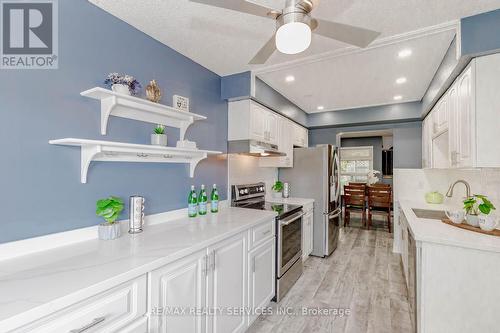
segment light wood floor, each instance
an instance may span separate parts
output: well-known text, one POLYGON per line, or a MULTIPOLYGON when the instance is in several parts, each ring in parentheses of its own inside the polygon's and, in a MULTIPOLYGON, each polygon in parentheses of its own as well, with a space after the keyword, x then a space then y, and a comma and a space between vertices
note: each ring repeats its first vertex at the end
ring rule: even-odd
POLYGON ((271 332, 296 333, 372 332, 411 332, 407 292, 401 268, 399 255, 392 254, 392 234, 382 230, 367 230, 349 227, 341 229, 340 242, 336 251, 327 259, 311 257, 305 262, 304 273, 296 284, 279 304, 272 303, 273 309, 289 306, 298 309, 302 307, 337 308, 349 308, 352 313, 348 316, 319 316, 279 315, 275 314, 259 317, 249 331, 251 333, 267 333, 271 332))

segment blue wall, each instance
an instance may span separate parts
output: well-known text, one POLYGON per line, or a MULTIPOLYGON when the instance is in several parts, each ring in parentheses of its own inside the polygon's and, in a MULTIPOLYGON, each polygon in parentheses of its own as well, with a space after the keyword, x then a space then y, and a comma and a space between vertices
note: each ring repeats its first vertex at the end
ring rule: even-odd
POLYGON ((239 73, 222 77, 221 80, 221 98, 227 100, 235 100, 246 99, 251 97, 251 71, 246 71, 248 72, 239 73))
POLYGON ((335 127, 360 125, 373 124, 385 124, 391 122, 403 122, 421 120, 421 102, 410 102, 408 103, 402 103, 370 107, 317 113, 310 114, 308 118, 308 126, 312 128, 336 126, 335 127))
POLYGON ((332 144, 336 145, 336 137, 337 133, 350 132, 381 130, 391 129, 393 133, 393 141, 394 157, 393 164, 394 168, 421 168, 422 151, 421 126, 421 121, 393 124, 388 123, 384 124, 361 126, 339 127, 313 129, 309 131, 309 145, 314 146, 318 144, 332 144))
MULTIPOLYGON (((80 92, 101 84, 107 73, 116 71, 130 73, 145 85, 151 79, 156 79, 164 92, 163 103, 171 105, 173 93, 189 97, 192 111, 207 116, 207 120, 195 124, 187 131, 187 138, 197 142, 200 148, 227 151, 227 103, 220 99, 220 77, 84 0, 59 1, 59 41, 60 57, 58 70, 0 70, 0 95, 1 99, 0 132, 2 155, 0 166, 0 200, 3 210, 0 226, 0 243, 46 234, 95 225, 101 221, 95 215, 95 200, 112 194, 128 199, 129 195, 137 194, 146 196, 146 213, 150 214, 186 207, 187 193, 190 185, 218 183, 223 198, 227 190, 227 163, 225 157, 214 157, 199 164, 194 179, 190 179, 187 165, 168 164, 102 163, 94 163, 89 172, 88 184, 80 184, 80 149, 48 145, 48 140, 70 137, 141 143, 148 143, 153 125, 114 117, 110 120, 107 136, 100 136, 100 107, 99 102, 79 96, 80 92)), ((167 128, 170 146, 178 141, 178 130, 167 128)), ((123 219, 129 212, 124 212, 123 219)))
POLYGON ((461 19, 461 38, 462 56, 472 55, 473 56, 482 55, 500 51, 500 9, 468 17, 461 19))

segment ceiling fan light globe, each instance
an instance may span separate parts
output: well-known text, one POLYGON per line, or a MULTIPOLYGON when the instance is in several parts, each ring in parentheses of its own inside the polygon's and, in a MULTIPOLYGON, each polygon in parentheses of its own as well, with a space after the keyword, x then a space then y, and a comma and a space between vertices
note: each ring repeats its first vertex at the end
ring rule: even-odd
POLYGON ((276 47, 281 53, 288 54, 297 54, 302 52, 306 50, 310 46, 311 42, 312 35, 311 28, 307 24, 300 22, 290 22, 279 27, 276 34, 276 47))

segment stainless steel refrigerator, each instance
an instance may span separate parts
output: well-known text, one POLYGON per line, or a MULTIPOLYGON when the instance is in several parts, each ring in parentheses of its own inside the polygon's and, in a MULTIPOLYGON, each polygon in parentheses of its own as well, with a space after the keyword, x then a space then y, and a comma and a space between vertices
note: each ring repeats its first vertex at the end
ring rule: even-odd
POLYGON ((281 181, 290 183, 291 188, 290 193, 290 197, 314 198, 313 249, 312 255, 323 257, 328 256, 336 249, 338 242, 340 222, 341 218, 340 197, 340 191, 339 160, 338 151, 335 146, 329 145, 318 145, 317 147, 311 148, 298 148, 294 149, 294 153, 293 168, 281 168, 279 171, 279 177, 281 181))

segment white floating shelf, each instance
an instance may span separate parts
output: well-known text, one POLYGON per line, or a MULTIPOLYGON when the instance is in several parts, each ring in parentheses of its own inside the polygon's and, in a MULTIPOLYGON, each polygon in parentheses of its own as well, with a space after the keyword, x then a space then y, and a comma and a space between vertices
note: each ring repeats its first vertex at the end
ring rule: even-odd
POLYGON ((138 162, 161 163, 185 163, 190 165, 190 176, 192 179, 196 167, 200 161, 213 154, 221 154, 221 152, 171 147, 166 147, 115 142, 83 139, 66 138, 64 139, 52 140, 48 142, 53 145, 74 146, 81 146, 81 182, 86 184, 88 170, 92 161, 119 162, 138 162))
POLYGON ((114 116, 119 117, 179 128, 180 130, 180 140, 183 140, 187 129, 194 121, 207 119, 206 117, 190 112, 181 111, 172 107, 152 102, 148 100, 128 95, 117 93, 107 89, 97 87, 80 93, 83 96, 96 99, 101 101, 101 134, 106 136, 108 120, 110 116, 114 116))

